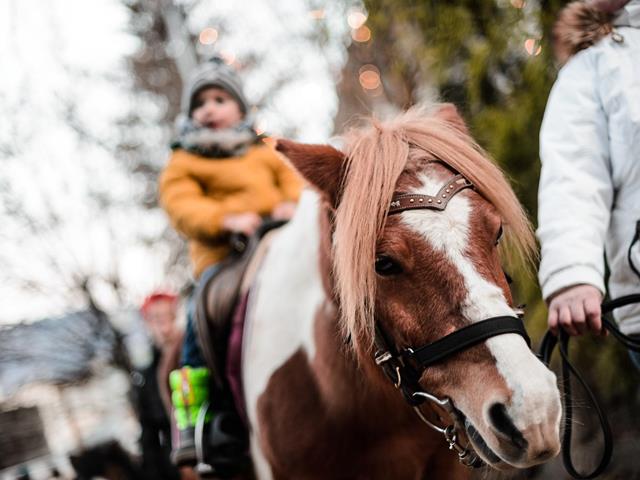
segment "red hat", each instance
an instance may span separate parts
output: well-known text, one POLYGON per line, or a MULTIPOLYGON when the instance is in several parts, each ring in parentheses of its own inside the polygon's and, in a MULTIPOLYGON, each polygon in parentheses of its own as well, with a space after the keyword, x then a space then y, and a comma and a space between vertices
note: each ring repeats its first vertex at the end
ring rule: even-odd
POLYGON ((162 301, 168 301, 174 303, 178 301, 178 295, 169 292, 159 291, 155 291, 147 296, 144 300, 140 308, 141 313, 144 315, 149 306, 157 302, 162 301))

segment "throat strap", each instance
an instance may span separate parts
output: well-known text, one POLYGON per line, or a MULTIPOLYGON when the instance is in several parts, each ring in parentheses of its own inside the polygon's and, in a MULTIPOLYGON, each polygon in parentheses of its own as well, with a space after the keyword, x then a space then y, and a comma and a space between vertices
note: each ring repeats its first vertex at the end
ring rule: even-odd
POLYGON ((523 337, 529 347, 531 343, 530 339, 520 318, 511 316, 498 316, 468 325, 438 340, 414 350, 410 349, 406 350, 402 357, 407 358, 423 368, 436 363, 456 353, 467 349, 489 338, 503 334, 514 333, 523 337))

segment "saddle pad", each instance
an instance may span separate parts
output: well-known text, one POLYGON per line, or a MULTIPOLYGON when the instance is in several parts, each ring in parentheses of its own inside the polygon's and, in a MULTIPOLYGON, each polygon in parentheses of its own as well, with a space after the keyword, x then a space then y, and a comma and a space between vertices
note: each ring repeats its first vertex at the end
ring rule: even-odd
POLYGON ((241 369, 242 363, 242 348, 245 318, 246 314, 249 296, 249 292, 242 293, 242 295, 233 315, 228 344, 226 364, 226 377, 232 393, 237 412, 245 423, 248 424, 244 398, 244 393, 242 385, 242 373, 241 369))
POLYGON ((231 390, 236 409, 243 421, 248 425, 242 379, 242 350, 246 315, 250 294, 250 290, 260 265, 265 256, 272 239, 276 231, 270 231, 264 236, 250 262, 245 273, 239 296, 239 300, 234 310, 229 335, 226 362, 225 375, 231 390))

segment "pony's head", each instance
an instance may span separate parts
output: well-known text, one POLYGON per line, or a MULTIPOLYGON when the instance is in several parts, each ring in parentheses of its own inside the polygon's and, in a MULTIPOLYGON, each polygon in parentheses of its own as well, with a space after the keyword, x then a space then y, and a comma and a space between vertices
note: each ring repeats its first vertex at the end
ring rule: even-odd
MULTIPOLYGON (((443 105, 428 114, 415 109, 388 123, 374 122, 371 128, 348 133, 345 153, 331 147, 280 141, 277 147, 320 194, 331 214, 333 285, 343 325, 362 364, 371 364, 377 324, 397 349, 426 345, 470 324, 495 316, 516 316, 510 292, 501 264, 500 244, 507 243, 526 260, 532 258, 535 244, 530 225, 505 177, 469 136, 463 121, 452 106, 443 105), (395 195, 413 194, 425 199, 449 194, 447 184, 458 173, 474 185, 446 199, 445 209, 411 209, 389 216, 389 209, 395 195)), ((486 462, 498 468, 513 466, 522 468, 545 461, 558 453, 561 409, 555 376, 532 354, 521 335, 509 334, 496 336, 424 369, 418 384, 433 395, 450 398, 464 417, 468 437, 486 462)))

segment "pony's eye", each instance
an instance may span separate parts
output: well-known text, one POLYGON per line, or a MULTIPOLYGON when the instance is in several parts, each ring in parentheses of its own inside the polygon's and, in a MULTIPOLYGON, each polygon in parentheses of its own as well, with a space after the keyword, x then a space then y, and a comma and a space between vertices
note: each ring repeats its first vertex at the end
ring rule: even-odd
POLYGON ((393 275, 398 274, 402 272, 401 266, 390 257, 385 255, 380 256, 376 257, 375 264, 375 270, 378 275, 385 276, 393 275))
POLYGON ((501 224, 500 226, 495 243, 496 247, 500 242, 500 241, 503 235, 503 228, 501 224))

